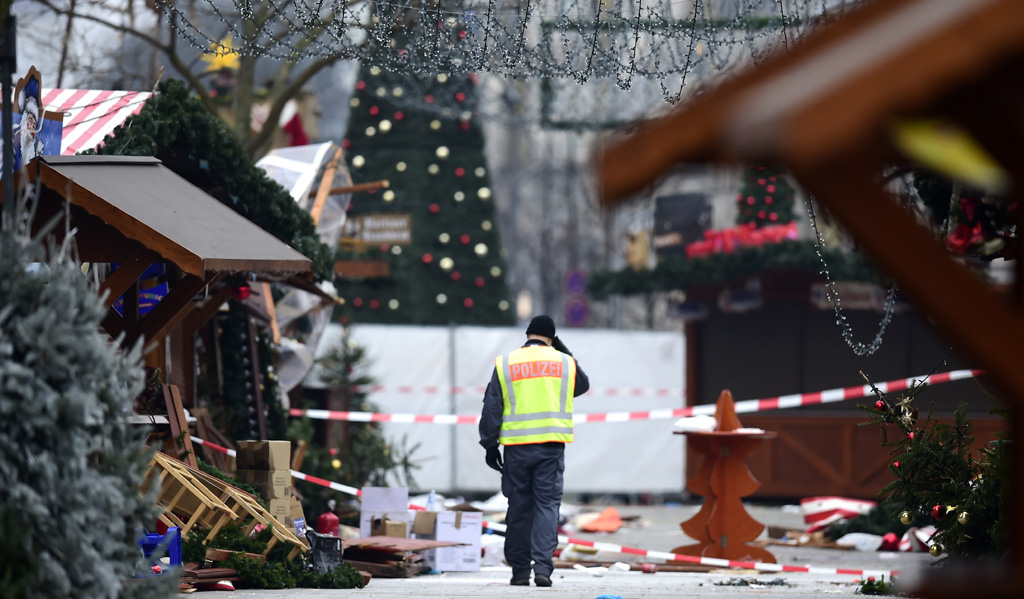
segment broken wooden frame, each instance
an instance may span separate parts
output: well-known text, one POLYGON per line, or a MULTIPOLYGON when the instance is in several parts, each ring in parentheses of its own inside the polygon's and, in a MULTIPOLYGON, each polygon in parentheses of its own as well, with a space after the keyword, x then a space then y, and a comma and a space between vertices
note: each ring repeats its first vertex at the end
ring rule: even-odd
POLYGON ((181 527, 183 536, 198 525, 207 530, 207 538, 213 538, 227 523, 243 524, 250 521, 242 530, 245 535, 252 533, 258 524, 272 529, 272 537, 267 545, 264 555, 280 541, 293 545, 287 559, 292 559, 308 547, 281 522, 276 519, 259 504, 255 497, 215 477, 194 468, 157 451, 151 461, 140 489, 142 493, 147 493, 154 483, 161 486, 156 504, 164 510, 159 517, 166 525, 181 527))

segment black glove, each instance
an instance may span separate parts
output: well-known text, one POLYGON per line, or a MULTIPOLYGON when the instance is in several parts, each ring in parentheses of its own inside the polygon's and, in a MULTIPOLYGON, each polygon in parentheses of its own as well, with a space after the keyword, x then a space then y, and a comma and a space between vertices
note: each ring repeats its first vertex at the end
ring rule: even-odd
POLYGON ((568 355, 572 356, 571 352, 556 335, 552 340, 551 347, 559 351, 568 355))
POLYGON ((489 467, 501 473, 503 470, 502 456, 498 447, 494 447, 486 450, 486 454, 485 461, 489 467))

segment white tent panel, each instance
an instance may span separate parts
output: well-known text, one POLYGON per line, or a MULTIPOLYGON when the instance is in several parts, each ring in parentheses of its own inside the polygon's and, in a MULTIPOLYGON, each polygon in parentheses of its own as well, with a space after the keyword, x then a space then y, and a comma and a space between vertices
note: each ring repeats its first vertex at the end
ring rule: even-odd
MULTIPOLYGON (((353 325, 352 338, 367 348, 369 375, 384 388, 367 398, 385 413, 448 414, 479 414, 482 406, 482 390, 491 378, 494 357, 520 346, 525 338, 520 328, 472 327, 424 327, 381 325, 353 325), (437 392, 423 392, 426 386, 438 386, 437 392), (449 390, 454 386, 462 389, 455 395, 449 390)), ((683 407, 684 337, 679 333, 568 329, 561 336, 590 378, 592 391, 576 399, 576 414, 648 410, 683 407), (673 389, 675 394, 658 395, 654 389, 673 389), (645 389, 638 397, 630 393, 635 389, 645 389)), ((683 438, 672 434, 671 419, 602 423, 579 423, 575 429, 576 440, 566 451, 565 491, 571 493, 677 493, 683 490, 683 438)), ((404 436, 407 447, 419 446, 412 458, 421 466, 413 475, 422 490, 495 492, 500 489, 500 476, 486 466, 476 426, 386 423, 383 429, 395 447, 400 447, 404 436)), ((318 356, 340 340, 340 327, 332 326, 319 345, 318 356)), ((317 385, 314 372, 306 385, 317 385)))

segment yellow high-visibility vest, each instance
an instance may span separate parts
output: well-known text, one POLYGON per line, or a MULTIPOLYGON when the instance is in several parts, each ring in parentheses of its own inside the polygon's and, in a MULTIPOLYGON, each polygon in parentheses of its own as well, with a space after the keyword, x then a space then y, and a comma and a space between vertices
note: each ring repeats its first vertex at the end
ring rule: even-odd
POLYGON ((576 369, 576 363, 571 357, 548 346, 534 345, 518 349, 495 359, 496 369, 501 386, 504 407, 499 439, 501 445, 510 445, 553 442, 571 443, 573 439, 573 403, 576 369))

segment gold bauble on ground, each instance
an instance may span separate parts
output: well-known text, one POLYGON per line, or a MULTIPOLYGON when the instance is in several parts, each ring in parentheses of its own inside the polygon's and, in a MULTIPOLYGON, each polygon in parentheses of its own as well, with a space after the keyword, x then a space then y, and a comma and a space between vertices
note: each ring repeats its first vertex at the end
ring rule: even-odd
POLYGON ((943 552, 943 548, 938 544, 934 544, 929 547, 929 553, 934 557, 939 557, 943 552))

